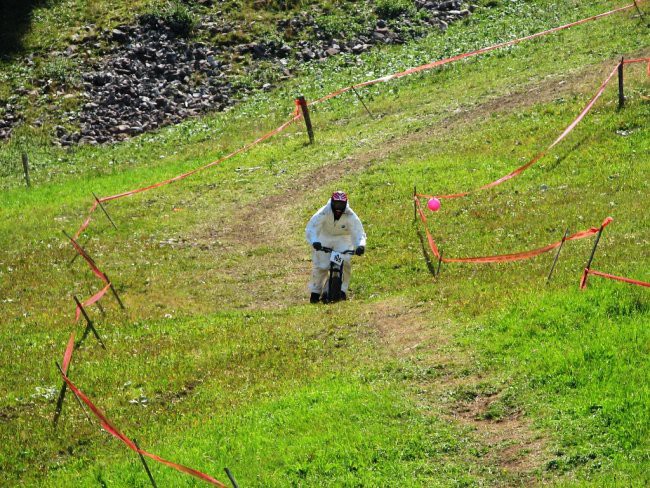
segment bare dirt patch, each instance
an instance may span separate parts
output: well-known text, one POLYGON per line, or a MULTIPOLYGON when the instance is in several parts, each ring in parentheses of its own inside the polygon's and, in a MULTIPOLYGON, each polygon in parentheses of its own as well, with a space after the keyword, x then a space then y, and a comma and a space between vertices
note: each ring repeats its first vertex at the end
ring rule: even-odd
POLYGON ((533 472, 544 464, 546 453, 546 439, 533 429, 523 412, 518 410, 498 418, 491 418, 490 407, 500 399, 500 393, 480 395, 468 402, 462 402, 450 413, 453 419, 473 429, 483 444, 491 448, 486 457, 487 462, 496 465, 508 473, 522 477, 532 476, 533 472))
POLYGON ((372 327, 377 331, 380 341, 393 355, 402 356, 408 356, 422 349, 430 349, 431 343, 435 337, 437 347, 448 340, 442 337, 442 330, 426 317, 423 310, 416 308, 403 297, 395 297, 382 301, 373 303, 368 312, 367 319, 372 327))

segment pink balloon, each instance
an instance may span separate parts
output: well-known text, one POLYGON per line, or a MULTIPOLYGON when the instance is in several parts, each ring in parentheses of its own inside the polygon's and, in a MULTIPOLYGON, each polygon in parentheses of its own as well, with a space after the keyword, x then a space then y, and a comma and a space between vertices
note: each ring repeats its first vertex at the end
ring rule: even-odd
POLYGON ((440 209, 441 205, 440 200, 436 198, 430 198, 432 199, 428 200, 427 207, 428 205, 429 210, 433 211, 437 211, 440 209))

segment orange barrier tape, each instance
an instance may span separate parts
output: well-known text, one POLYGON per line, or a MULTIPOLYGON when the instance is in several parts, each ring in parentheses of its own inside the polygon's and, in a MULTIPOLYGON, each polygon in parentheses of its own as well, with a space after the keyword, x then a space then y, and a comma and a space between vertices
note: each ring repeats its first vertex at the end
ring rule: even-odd
MULTIPOLYGON (((107 293, 111 286, 111 284, 106 275, 99 269, 94 261, 75 240, 74 238, 70 238, 71 243, 75 249, 89 265, 93 273, 103 281, 107 285, 81 304, 85 308, 97 302, 107 293)), ((75 312, 75 323, 79 320, 81 312, 81 308, 77 305, 75 312)), ((94 208, 98 204, 96 202, 94 208)))
MULTIPOLYGON (((478 264, 517 261, 532 258, 557 248, 562 244, 562 240, 537 249, 515 253, 499 255, 479 257, 449 258, 442 257, 436 244, 426 224, 426 216, 425 216, 418 198, 414 197, 416 205, 417 211, 423 224, 432 253, 443 262, 450 263, 474 263, 478 264)), ((608 225, 614 220, 608 216, 603 222, 600 227, 594 227, 568 236, 564 241, 579 240, 590 236, 596 234, 608 225)))
POLYGON ((62 369, 64 373, 67 373, 68 369, 71 359, 74 348, 74 331, 70 336, 64 355, 62 365, 62 369))
POLYGON ((623 64, 645 63, 646 63, 650 62, 650 57, 647 58, 642 58, 628 59, 624 59, 623 64))
POLYGON ((585 268, 581 279, 580 286, 581 289, 585 289, 587 285, 587 281, 588 275, 593 275, 602 277, 635 285, 645 287, 650 287, 650 283, 632 279, 625 277, 609 274, 598 271, 585 268))
POLYGON ((239 154, 248 150, 254 146, 283 131, 291 124, 300 118, 300 114, 296 114, 289 120, 277 128, 267 133, 250 143, 245 145, 240 148, 217 160, 195 169, 166 180, 144 187, 118 194, 101 198, 99 199, 102 203, 132 195, 160 187, 183 179, 187 177, 221 163, 239 154))
POLYGON ((99 269, 94 261, 73 238, 70 238, 71 243, 75 249, 83 258, 88 264, 95 275, 99 278, 106 283, 109 281, 105 274, 99 269))
POLYGON ((618 63, 601 85, 596 93, 577 117, 564 131, 548 148, 548 150, 552 149, 564 139, 584 118, 593 107, 598 99, 601 97, 610 81, 617 72, 620 65, 620 63, 618 63))
MULTIPOLYGON (((92 403, 90 399, 73 384, 64 371, 61 374, 64 381, 77 397, 86 404, 96 417, 98 418, 103 429, 116 438, 122 441, 130 449, 136 452, 168 466, 178 471, 185 473, 222 488, 226 488, 226 485, 214 478, 206 474, 196 470, 164 459, 154 454, 148 452, 137 447, 134 442, 112 425, 104 413, 92 403)), ((66 349, 66 356, 68 352, 66 349)))
POLYGON ((97 207, 99 203, 97 200, 95 200, 89 211, 89 214, 75 234, 74 233, 73 239, 78 239, 81 234, 89 225, 92 218, 92 215, 97 207))
POLYGON ((447 64, 478 55, 502 48, 507 47, 529 40, 602 18, 629 9, 636 8, 636 4, 634 3, 593 16, 527 36, 489 46, 476 50, 415 67, 398 73, 387 75, 383 77, 363 82, 347 87, 338 90, 322 97, 309 103, 309 105, 314 105, 336 97, 355 88, 360 88, 388 81, 435 68, 447 64))
MULTIPOLYGON (((604 92, 607 86, 618 70, 620 63, 618 63, 600 86, 598 90, 579 114, 553 142, 544 150, 540 152, 525 164, 506 175, 490 183, 484 185, 472 190, 465 192, 436 196, 440 199, 453 199, 467 196, 473 193, 495 187, 519 175, 539 161, 543 157, 552 149, 568 136, 590 111, 604 92)), ((433 195, 417 194, 419 196, 425 198, 433 198, 433 195)))
POLYGON ((624 60, 623 63, 624 64, 643 63, 647 63, 647 74, 650 78, 650 58, 635 58, 637 59, 624 60))
MULTIPOLYGON (((107 284, 98 292, 87 300, 82 303, 82 306, 85 308, 97 302, 107 293, 111 286, 111 282, 107 282, 107 284)), ((79 320, 81 312, 81 308, 77 305, 75 312, 75 323, 79 320)))

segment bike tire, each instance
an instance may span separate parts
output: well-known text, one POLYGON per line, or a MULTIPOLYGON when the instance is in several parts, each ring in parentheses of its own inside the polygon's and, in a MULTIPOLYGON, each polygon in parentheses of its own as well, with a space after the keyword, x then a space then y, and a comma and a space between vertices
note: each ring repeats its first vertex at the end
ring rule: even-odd
POLYGON ((330 280, 330 284, 328 292, 328 298, 330 302, 336 301, 340 301, 342 297, 341 293, 342 281, 341 272, 337 273, 333 273, 333 274, 330 280))

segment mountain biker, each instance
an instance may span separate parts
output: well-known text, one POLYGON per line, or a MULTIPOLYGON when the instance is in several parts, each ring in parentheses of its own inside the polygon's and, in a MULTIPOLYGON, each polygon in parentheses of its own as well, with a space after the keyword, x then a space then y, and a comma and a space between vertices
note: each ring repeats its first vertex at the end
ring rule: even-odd
MULTIPOLYGON (((332 248, 337 251, 342 251, 353 248, 356 255, 361 256, 365 253, 366 237, 361 221, 349 205, 346 193, 342 191, 336 191, 332 195, 328 203, 316 212, 311 218, 306 227, 306 240, 315 249, 312 253, 312 269, 311 280, 309 284, 310 296, 310 303, 318 303, 323 287, 328 275, 330 254, 318 251, 324 247, 332 248)), ((351 275, 351 265, 350 260, 344 260, 342 288, 341 298, 345 301, 351 275)))

